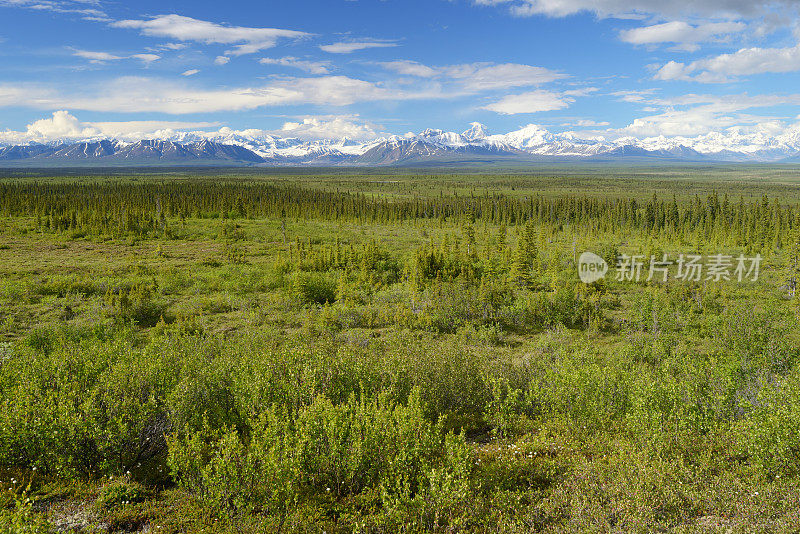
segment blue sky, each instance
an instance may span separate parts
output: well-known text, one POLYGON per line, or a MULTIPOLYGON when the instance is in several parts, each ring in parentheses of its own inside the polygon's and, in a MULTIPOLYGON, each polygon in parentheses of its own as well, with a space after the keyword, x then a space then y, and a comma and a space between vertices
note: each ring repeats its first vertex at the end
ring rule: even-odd
POLYGON ((142 1, 128 4, 103 0, 0 0, 0 131, 6 140, 77 136, 83 132, 124 133, 161 129, 257 129, 315 137, 366 137, 435 128, 460 132, 477 120, 496 133, 535 123, 553 132, 574 131, 583 136, 697 136, 719 131, 763 132, 772 136, 796 125, 800 111, 800 53, 795 2, 715 0, 685 2, 598 0, 359 0, 227 2, 142 1))

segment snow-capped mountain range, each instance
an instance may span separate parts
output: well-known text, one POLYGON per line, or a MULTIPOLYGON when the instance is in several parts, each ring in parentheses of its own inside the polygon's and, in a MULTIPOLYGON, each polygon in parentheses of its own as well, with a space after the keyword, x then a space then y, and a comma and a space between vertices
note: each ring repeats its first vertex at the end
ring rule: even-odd
POLYGON ((764 132, 750 133, 735 129, 693 137, 657 137, 643 138, 625 137, 609 140, 602 136, 581 136, 572 132, 553 133, 535 124, 504 134, 490 134, 482 124, 472 123, 469 129, 459 134, 431 128, 416 134, 382 137, 365 141, 347 139, 309 140, 281 137, 263 130, 233 130, 226 127, 214 132, 162 130, 123 140, 100 137, 84 139, 64 139, 44 144, 31 142, 23 145, 0 145, 0 165, 136 165, 159 164, 290 165, 324 166, 339 165, 422 165, 500 163, 519 164, 549 161, 790 162, 800 162, 800 126, 772 135, 764 132))

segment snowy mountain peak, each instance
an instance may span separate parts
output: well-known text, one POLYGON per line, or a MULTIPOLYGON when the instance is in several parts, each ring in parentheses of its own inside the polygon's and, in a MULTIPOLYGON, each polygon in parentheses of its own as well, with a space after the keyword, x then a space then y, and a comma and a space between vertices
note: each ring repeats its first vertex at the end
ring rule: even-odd
POLYGON ((478 122, 472 122, 470 128, 461 134, 465 140, 473 142, 485 139, 489 134, 487 128, 482 124, 478 122))

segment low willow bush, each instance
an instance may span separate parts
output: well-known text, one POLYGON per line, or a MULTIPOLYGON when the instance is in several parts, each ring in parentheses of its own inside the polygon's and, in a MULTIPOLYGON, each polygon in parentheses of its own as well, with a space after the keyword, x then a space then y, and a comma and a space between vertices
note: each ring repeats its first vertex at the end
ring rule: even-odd
POLYGON ((381 398, 380 410, 410 405, 432 424, 439 424, 440 416, 450 416, 450 426, 457 415, 478 425, 487 392, 481 377, 479 357, 454 346, 444 350, 423 338, 417 347, 400 338, 363 347, 343 345, 327 338, 310 348, 302 338, 278 339, 276 332, 253 333, 224 340, 218 336, 191 333, 167 325, 144 346, 126 329, 115 334, 85 330, 36 331, 27 341, 17 344, 0 366, 0 464, 35 467, 43 472, 71 476, 119 475, 167 454, 166 435, 187 436, 202 429, 248 432, 264 406, 275 406, 294 413, 309 409, 322 410, 326 398, 331 408, 349 404, 352 398, 381 398), (410 400, 415 389, 419 402, 410 400))
POLYGON ((296 272, 290 289, 292 295, 305 304, 316 304, 320 305, 336 301, 336 279, 329 275, 318 273, 296 272))
POLYGON ((317 494, 340 498, 368 491, 379 492, 382 500, 395 506, 409 507, 416 496, 430 490, 439 498, 447 498, 439 490, 456 491, 449 487, 455 479, 467 480, 470 457, 462 436, 444 434, 441 423, 431 423, 424 415, 418 391, 414 390, 406 404, 395 404, 384 395, 372 400, 360 400, 353 396, 345 402, 335 405, 322 395, 293 415, 277 405, 257 416, 245 432, 229 429, 213 429, 206 423, 200 430, 170 440, 169 465, 183 486, 199 496, 210 508, 221 514, 249 511, 260 508, 273 515, 282 516, 294 505, 317 494))
POLYGON ((599 348, 591 333, 558 325, 510 350, 498 333, 490 343, 462 328, 454 335, 411 329, 386 331, 379 337, 369 330, 330 331, 322 311, 312 317, 316 332, 262 326, 222 335, 162 322, 145 336, 126 323, 84 328, 69 326, 39 329, 6 348, 0 361, 0 467, 33 468, 47 477, 98 479, 108 474, 148 488, 176 483, 214 517, 268 517, 274 531, 302 516, 339 518, 342 506, 370 518, 367 527, 352 516, 350 526, 381 531, 479 528, 500 507, 496 528, 613 529, 615 520, 645 528, 678 522, 684 512, 701 514, 703 505, 699 496, 668 485, 684 480, 692 457, 702 454, 710 476, 732 468, 756 480, 795 480, 799 455, 797 347, 787 335, 791 319, 768 311, 730 306, 714 316, 694 313, 679 295, 653 291, 623 318, 622 333, 614 346, 599 348), (624 493, 627 487, 637 488, 648 504, 624 493), (690 344, 680 334, 707 332, 690 344), (604 502, 621 509, 617 517, 604 502))
POLYGON ((800 376, 796 370, 778 382, 763 389, 754 403, 752 416, 742 421, 739 427, 739 441, 744 453, 751 457, 754 465, 770 477, 796 477, 800 472, 800 376))
MULTIPOLYGON (((749 420, 766 422, 759 430, 753 427, 747 447, 759 461, 785 471, 795 458, 793 442, 776 434, 780 428, 793 428, 791 402, 796 380, 785 370, 796 362, 797 348, 780 335, 782 323, 763 314, 748 319, 774 331, 775 336, 747 342, 748 351, 740 350, 741 338, 753 337, 747 329, 725 328, 702 352, 682 343, 654 358, 639 338, 654 335, 649 327, 635 339, 606 354, 568 331, 540 336, 520 361, 503 361, 492 344, 463 345, 459 336, 444 341, 424 332, 402 331, 377 339, 369 337, 344 341, 326 334, 309 340, 303 332, 293 337, 268 329, 223 337, 164 324, 144 345, 125 327, 37 330, 11 348, 0 367, 0 464, 36 467, 47 472, 91 476, 122 473, 167 455, 166 435, 185 437, 204 428, 247 434, 265 406, 296 414, 324 406, 323 397, 337 409, 357 399, 383 399, 380 407, 408 405, 415 390, 426 421, 473 434, 489 430, 499 438, 533 426, 540 420, 563 420, 582 428, 608 431, 625 428, 641 437, 664 435, 673 431, 707 433, 749 420)), ((734 323, 742 312, 731 310, 722 320, 734 323)))

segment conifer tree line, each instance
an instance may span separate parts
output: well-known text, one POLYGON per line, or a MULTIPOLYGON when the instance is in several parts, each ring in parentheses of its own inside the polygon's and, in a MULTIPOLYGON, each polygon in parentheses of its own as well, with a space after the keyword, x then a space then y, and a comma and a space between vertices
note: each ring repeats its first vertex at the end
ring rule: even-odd
POLYGON ((679 202, 675 197, 664 199, 655 195, 646 202, 631 198, 603 198, 569 195, 555 197, 536 195, 522 197, 485 193, 481 195, 443 195, 436 197, 391 198, 355 192, 327 191, 291 185, 242 181, 194 180, 190 182, 115 182, 99 183, 77 182, 24 182, 0 184, 0 215, 36 217, 37 230, 59 232, 79 230, 91 234, 130 235, 169 235, 170 222, 192 218, 284 218, 353 221, 365 223, 391 223, 421 220, 459 221, 481 221, 486 224, 516 226, 528 221, 559 227, 566 225, 591 233, 633 231, 653 236, 701 238, 739 246, 749 244, 756 248, 769 247, 782 248, 786 239, 800 227, 800 208, 765 196, 757 200, 732 199, 714 194, 679 202))

